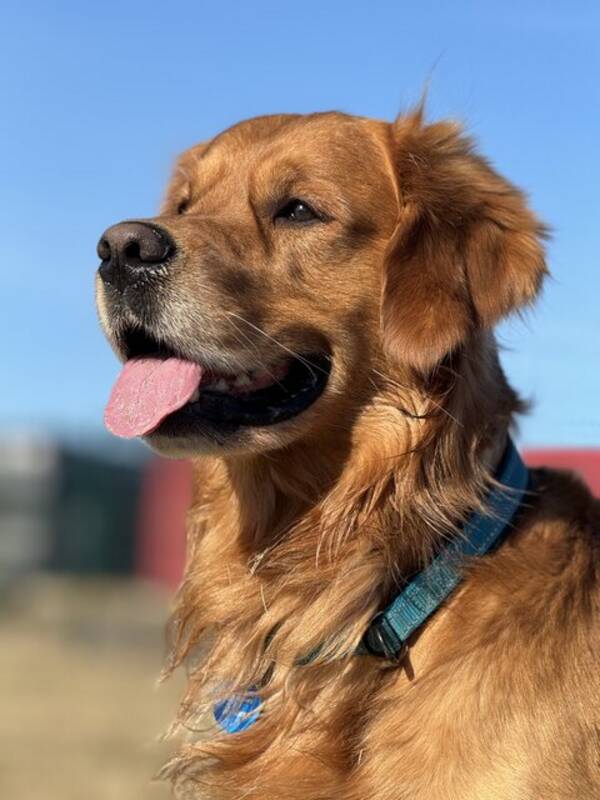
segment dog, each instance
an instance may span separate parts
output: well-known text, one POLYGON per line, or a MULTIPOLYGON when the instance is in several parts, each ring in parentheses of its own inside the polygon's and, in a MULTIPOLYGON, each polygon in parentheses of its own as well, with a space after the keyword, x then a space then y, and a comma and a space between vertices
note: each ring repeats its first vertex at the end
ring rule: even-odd
POLYGON ((509 441, 510 429, 524 406, 502 372, 493 333, 497 321, 532 304, 547 274, 544 247, 547 230, 530 209, 522 193, 494 170, 456 123, 428 123, 420 107, 390 123, 336 113, 266 116, 242 122, 179 158, 159 217, 122 222, 106 230, 98 246, 97 302, 104 333, 124 366, 107 405, 106 424, 117 435, 142 438, 158 453, 194 461, 194 501, 188 515, 188 563, 170 626, 171 654, 167 673, 185 663, 190 680, 177 719, 189 738, 164 771, 182 797, 330 800, 579 800, 600 797, 600 709, 598 552, 600 507, 575 475, 542 469, 526 471, 509 441), (411 626, 382 625, 407 612, 411 626))

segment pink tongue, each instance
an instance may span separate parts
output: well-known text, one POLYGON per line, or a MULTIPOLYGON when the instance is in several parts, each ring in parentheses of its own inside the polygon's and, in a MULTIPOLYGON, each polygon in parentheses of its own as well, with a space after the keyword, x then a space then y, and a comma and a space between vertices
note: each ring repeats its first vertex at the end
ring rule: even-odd
POLYGON ((161 360, 157 358, 138 358, 127 361, 114 386, 105 411, 104 419, 106 427, 114 434, 126 438, 131 438, 143 435, 157 428, 163 419, 186 404, 198 387, 203 373, 202 367, 195 363, 176 358, 161 360))

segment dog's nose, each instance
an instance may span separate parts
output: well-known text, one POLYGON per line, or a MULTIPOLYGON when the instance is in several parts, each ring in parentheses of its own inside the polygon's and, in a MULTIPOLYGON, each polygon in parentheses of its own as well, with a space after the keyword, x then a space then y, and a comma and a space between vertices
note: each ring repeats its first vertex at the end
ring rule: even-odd
POLYGON ((153 224, 142 222, 121 222, 107 229, 100 239, 97 248, 98 255, 102 262, 99 269, 99 274, 105 283, 112 284, 123 290, 129 283, 139 279, 141 271, 154 270, 166 263, 175 251, 175 245, 169 234, 163 229, 153 224))

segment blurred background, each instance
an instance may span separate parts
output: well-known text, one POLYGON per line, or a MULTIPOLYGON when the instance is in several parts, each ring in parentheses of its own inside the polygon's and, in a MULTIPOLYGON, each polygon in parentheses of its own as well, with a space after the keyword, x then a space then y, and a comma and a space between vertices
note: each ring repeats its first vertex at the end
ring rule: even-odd
POLYGON ((267 113, 334 109, 388 119, 417 101, 429 81, 429 116, 462 119, 496 167, 530 193, 532 205, 555 230, 548 257, 553 276, 535 312, 504 324, 499 333, 505 367, 515 386, 535 403, 532 414, 521 422, 519 441, 530 461, 572 465, 600 492, 599 227, 600 5, 580 0, 545 2, 370 2, 178 2, 24 2, 2 4, 0 212, 4 227, 0 327, 3 380, 0 395, 0 757, 0 796, 22 800, 166 798, 169 790, 149 781, 170 750, 157 739, 172 717, 181 687, 177 679, 154 691, 164 654, 163 629, 183 559, 183 519, 189 496, 189 466, 182 462, 160 462, 137 444, 115 440, 102 430, 102 410, 118 367, 97 325, 93 299, 95 244, 106 226, 124 218, 154 215, 175 154, 244 117, 267 113))

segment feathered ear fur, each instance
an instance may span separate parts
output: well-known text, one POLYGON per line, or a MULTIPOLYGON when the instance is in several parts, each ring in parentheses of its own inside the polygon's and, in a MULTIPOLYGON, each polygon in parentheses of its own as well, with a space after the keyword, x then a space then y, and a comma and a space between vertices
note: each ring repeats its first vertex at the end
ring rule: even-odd
POLYGON ((424 125, 421 110, 398 119, 392 127, 393 162, 397 178, 400 201, 400 217, 386 256, 382 312, 384 343, 389 354, 423 371, 431 369, 447 354, 457 348, 475 329, 492 327, 501 317, 531 302, 538 292, 546 272, 543 243, 547 230, 528 208, 522 193, 494 171, 486 160, 474 152, 473 144, 456 123, 446 122, 424 125))

